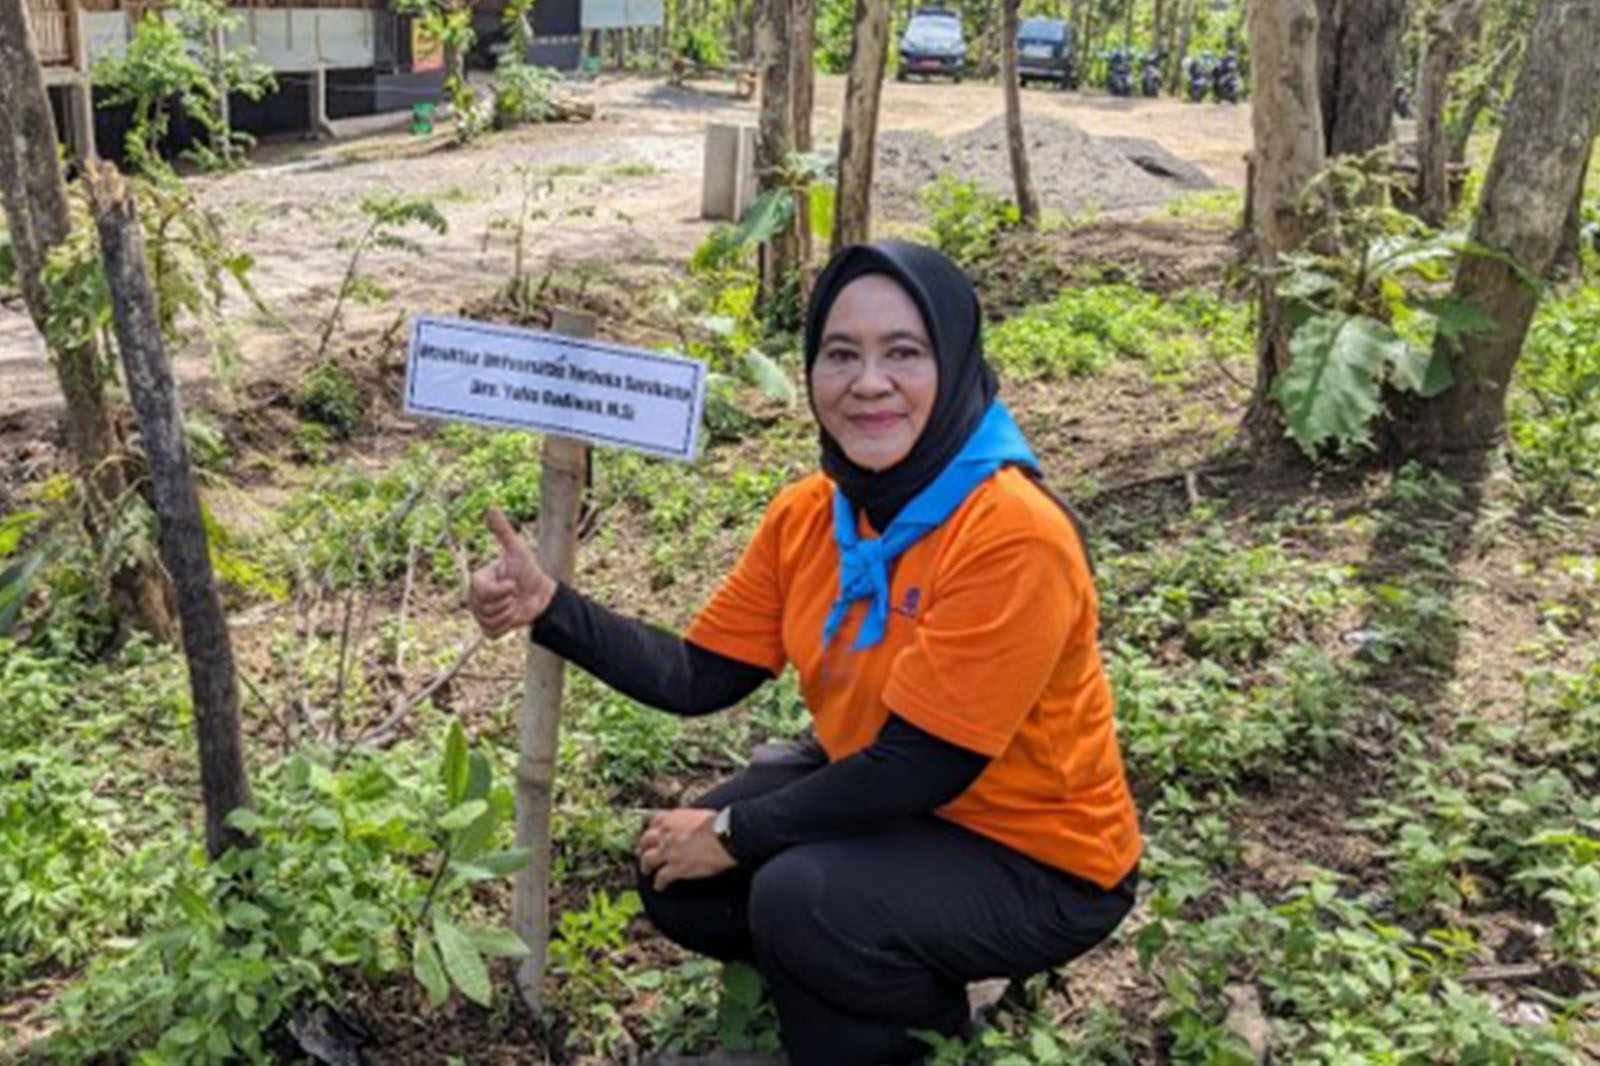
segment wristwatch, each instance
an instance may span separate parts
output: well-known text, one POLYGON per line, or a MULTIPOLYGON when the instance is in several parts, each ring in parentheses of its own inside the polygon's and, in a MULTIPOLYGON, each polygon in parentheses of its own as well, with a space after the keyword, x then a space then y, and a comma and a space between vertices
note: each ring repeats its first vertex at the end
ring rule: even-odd
POLYGON ((737 861, 738 857, 733 846, 733 831, 731 817, 732 806, 726 806, 717 811, 712 822, 712 829, 715 836, 724 849, 732 857, 737 861))

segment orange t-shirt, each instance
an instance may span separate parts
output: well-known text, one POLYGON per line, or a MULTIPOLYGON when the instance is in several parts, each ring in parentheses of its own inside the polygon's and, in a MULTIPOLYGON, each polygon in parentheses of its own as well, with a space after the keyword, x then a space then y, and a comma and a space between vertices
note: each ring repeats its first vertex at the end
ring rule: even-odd
POLYGON ((852 649, 868 601, 857 601, 833 642, 824 649, 821 630, 839 587, 839 561, 832 530, 833 484, 819 472, 787 488, 775 499, 739 564, 689 629, 687 638, 706 649, 778 672, 792 662, 819 740, 834 761, 871 745, 891 711, 936 737, 992 758, 982 776, 937 814, 1040 860, 1109 889, 1129 873, 1142 849, 1139 830, 1114 731, 1113 703, 1097 647, 1097 604, 1083 549, 1068 517, 1021 471, 1006 467, 976 488, 948 519, 892 562, 890 612, 883 642, 861 652, 852 649))

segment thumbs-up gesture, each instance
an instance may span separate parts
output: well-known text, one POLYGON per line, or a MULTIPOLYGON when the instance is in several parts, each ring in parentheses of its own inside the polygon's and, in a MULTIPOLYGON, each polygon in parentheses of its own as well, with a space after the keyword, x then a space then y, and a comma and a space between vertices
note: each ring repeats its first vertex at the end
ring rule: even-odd
POLYGON ((475 571, 469 580, 468 599, 469 607, 483 634, 491 640, 513 630, 526 628, 545 611, 555 593, 557 584, 541 567, 532 551, 498 509, 489 509, 486 520, 499 545, 500 557, 497 561, 475 571))

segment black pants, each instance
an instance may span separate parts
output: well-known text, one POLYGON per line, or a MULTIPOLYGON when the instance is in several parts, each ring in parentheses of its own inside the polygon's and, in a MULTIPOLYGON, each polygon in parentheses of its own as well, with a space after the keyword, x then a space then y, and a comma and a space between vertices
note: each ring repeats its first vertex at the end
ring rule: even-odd
MULTIPOLYGON (((921 1029, 955 1035, 969 1021, 965 984, 990 977, 1023 977, 1058 966, 1092 948, 1117 926, 1133 905, 1135 874, 1109 892, 944 820, 930 816, 912 819, 873 834, 789 848, 755 869, 738 868, 713 878, 676 883, 660 893, 642 876, 640 890, 647 914, 661 933, 686 948, 726 961, 754 961, 768 982, 779 1013, 783 1044, 791 1066, 880 1066, 916 1062, 928 1048, 909 1033, 921 1029)), ((816 768, 815 762, 793 761, 777 765, 756 764, 705 795, 694 806, 716 808, 781 787, 816 768)))

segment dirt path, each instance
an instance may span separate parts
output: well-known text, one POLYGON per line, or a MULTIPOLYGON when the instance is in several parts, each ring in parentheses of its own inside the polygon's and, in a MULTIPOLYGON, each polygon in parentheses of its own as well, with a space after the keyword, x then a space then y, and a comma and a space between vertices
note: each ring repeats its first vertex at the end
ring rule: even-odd
MULTIPOLYGON (((710 227, 698 217, 703 130, 709 121, 756 121, 753 102, 734 100, 726 86, 711 84, 676 90, 659 81, 629 78, 589 85, 601 116, 593 123, 532 127, 486 138, 465 151, 450 148, 444 132, 423 143, 401 131, 319 146, 288 142, 263 146, 255 168, 236 174, 193 181, 202 204, 228 212, 242 247, 255 258, 254 282, 277 318, 266 317, 240 297, 229 310, 248 378, 287 375, 304 362, 350 259, 346 243, 362 229, 361 197, 383 191, 428 192, 450 224, 447 235, 416 233, 424 253, 375 252, 364 259, 361 273, 372 282, 365 300, 348 307, 342 339, 359 342, 411 312, 448 311, 508 279, 514 252, 509 230, 530 184, 545 219, 534 223, 527 245, 531 270, 574 266, 628 276, 675 271, 710 227)), ((1242 153, 1249 141, 1248 109, 1163 101, 1120 100, 1039 90, 1025 94, 1030 113, 1074 122, 1089 134, 1150 139, 1225 185, 1243 185, 1242 153)), ((944 137, 971 132, 1002 113, 1001 95, 993 84, 889 83, 884 88, 882 130, 924 131, 944 137)), ((55 409, 60 401, 41 343, 17 305, 0 306, 0 416, 55 409)), ((819 143, 829 143, 838 135, 844 78, 822 76, 817 87, 819 143)), ((212 377, 212 359, 196 345, 177 353, 179 377, 191 383, 212 377)))

